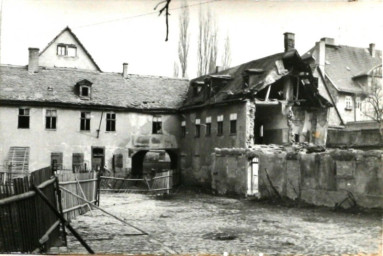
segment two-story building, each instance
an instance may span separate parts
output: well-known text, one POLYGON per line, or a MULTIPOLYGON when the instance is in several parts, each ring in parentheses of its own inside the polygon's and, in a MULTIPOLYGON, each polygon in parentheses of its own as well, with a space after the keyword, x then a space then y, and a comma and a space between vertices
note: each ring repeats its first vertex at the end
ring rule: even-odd
MULTIPOLYGON (((311 65, 314 76, 319 79, 318 86, 321 95, 333 104, 334 108, 330 109, 329 120, 329 146, 366 147, 378 147, 383 146, 383 142, 379 135, 376 119, 377 112, 370 100, 372 86, 378 86, 382 87, 382 51, 375 49, 375 44, 371 43, 368 48, 362 48, 336 44, 334 39, 330 38, 322 38, 316 45, 301 57, 311 65)), ((377 95, 371 95, 379 100, 383 95, 380 89, 377 95)))
POLYGON ((313 76, 310 66, 303 61, 298 53, 294 48, 294 34, 285 32, 284 43, 285 51, 218 72, 191 80, 186 100, 181 108, 182 121, 181 148, 181 167, 185 182, 196 184, 210 184, 212 179, 210 170, 214 169, 211 155, 216 148, 250 148, 257 144, 273 144, 286 145, 294 143, 305 142, 320 145, 325 145, 327 136, 327 120, 328 108, 332 105, 320 95, 317 89, 317 79, 313 76))
POLYGON ((1 65, 0 70, 0 142, 0 162, 4 169, 15 171, 33 170, 54 164, 60 168, 69 169, 75 168, 85 170, 96 169, 104 166, 122 173, 132 170, 135 175, 142 175, 143 162, 146 152, 153 150, 166 151, 170 157, 174 169, 177 165, 180 131, 180 118, 177 112, 183 102, 188 86, 188 80, 128 74, 128 64, 123 64, 123 73, 112 73, 102 72, 94 60, 75 35, 69 28, 64 28, 42 52, 35 48, 29 48, 29 62, 27 66, 1 65))

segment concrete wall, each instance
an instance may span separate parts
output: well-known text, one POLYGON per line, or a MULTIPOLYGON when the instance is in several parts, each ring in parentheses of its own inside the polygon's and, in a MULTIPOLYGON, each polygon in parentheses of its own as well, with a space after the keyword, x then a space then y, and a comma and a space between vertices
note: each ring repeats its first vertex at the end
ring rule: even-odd
POLYGON ((346 208, 353 205, 351 198, 355 200, 358 206, 369 208, 383 208, 383 151, 334 150, 327 151, 322 153, 307 153, 295 151, 291 148, 278 148, 274 146, 268 148, 246 149, 216 149, 214 156, 214 177, 212 187, 219 194, 235 193, 241 195, 246 195, 247 169, 253 156, 259 157, 259 194, 261 198, 276 197, 275 188, 280 196, 303 201, 315 205, 332 207, 339 205, 346 208))
POLYGON ((71 168, 72 164, 72 153, 84 153, 84 159, 87 166, 91 166, 91 147, 105 147, 105 161, 108 167, 112 168, 112 160, 113 154, 123 154, 123 167, 128 169, 131 168, 131 156, 128 151, 144 149, 177 149, 179 146, 177 139, 180 133, 180 124, 178 115, 162 115, 162 134, 152 134, 152 115, 148 114, 127 112, 116 112, 116 132, 106 132, 106 113, 104 113, 101 122, 99 137, 97 139, 97 129, 99 128, 102 111, 98 110, 89 110, 91 113, 91 120, 90 131, 80 131, 80 110, 65 109, 57 108, 57 130, 49 130, 45 129, 45 112, 47 108, 41 107, 30 107, 30 129, 18 129, 18 107, 0 107, 0 139, 1 143, 0 152, 0 164, 4 165, 10 147, 15 146, 30 147, 30 170, 35 170, 50 165, 50 160, 51 152, 63 152, 63 168, 71 168))
POLYGON ((247 115, 249 102, 243 103, 235 103, 223 106, 218 106, 207 108, 194 110, 182 113, 183 120, 186 122, 186 136, 180 139, 181 157, 181 167, 183 182, 190 185, 194 184, 210 186, 211 182, 211 153, 213 153, 215 147, 245 147, 247 142, 252 139, 247 139, 248 134, 246 127, 250 125, 246 119, 247 115), (237 113, 237 134, 230 134, 230 114, 237 113), (223 136, 217 136, 217 116, 224 115, 223 128, 223 136), (206 119, 209 115, 211 118, 211 136, 205 136, 206 119), (195 137, 195 121, 198 117, 201 121, 201 130, 200 137, 195 137))
POLYGON ((67 31, 65 31, 40 55, 39 60, 39 65, 45 67, 62 67, 83 69, 94 70, 98 70, 97 68, 91 60, 86 53, 84 48, 81 47, 76 39, 67 31), (57 44, 71 44, 77 46, 77 57, 61 56, 57 55, 57 44))

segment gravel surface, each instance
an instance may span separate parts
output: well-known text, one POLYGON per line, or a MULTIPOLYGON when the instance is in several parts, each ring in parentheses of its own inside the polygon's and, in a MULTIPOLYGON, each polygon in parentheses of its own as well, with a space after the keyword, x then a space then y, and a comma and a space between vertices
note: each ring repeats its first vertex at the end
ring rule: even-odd
MULTIPOLYGON (((217 197, 211 195, 182 192, 167 198, 158 198, 154 196, 135 194, 102 194, 100 207, 123 219, 129 223, 146 231, 150 235, 141 235, 139 231, 97 210, 90 212, 73 220, 72 225, 82 236, 96 253, 159 254, 194 254, 201 253, 220 254, 253 255, 261 253, 268 254, 301 254, 308 255, 373 253, 382 255, 382 216, 378 214, 373 214, 334 212, 329 209, 319 208, 295 208, 280 206, 247 200, 217 197)), ((86 253, 86 251, 74 237, 69 234, 67 253, 86 253)))

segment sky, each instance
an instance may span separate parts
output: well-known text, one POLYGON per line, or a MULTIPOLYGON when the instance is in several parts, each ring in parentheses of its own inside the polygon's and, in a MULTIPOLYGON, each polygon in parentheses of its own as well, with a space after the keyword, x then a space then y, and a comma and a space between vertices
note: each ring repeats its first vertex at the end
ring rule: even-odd
MULTIPOLYGON (((178 29, 178 19, 181 12, 181 0, 172 0, 169 21, 170 29, 169 40, 165 43, 165 18, 153 9, 161 0, 2 0, 1 15, 0 64, 27 65, 28 59, 28 47, 36 47, 42 49, 66 26, 70 27, 104 72, 122 72, 122 63, 129 62, 129 73, 142 75, 173 76, 174 63, 177 59, 178 29)), ((333 37, 337 44, 368 48, 369 43, 375 43, 378 50, 383 48, 383 17, 383 1, 277 1, 255 0, 187 0, 190 12, 190 41, 188 78, 196 77, 197 61, 197 51, 198 15, 200 8, 210 8, 215 18, 218 28, 218 56, 217 65, 220 65, 220 56, 226 34, 230 37, 232 61, 231 67, 283 51, 283 32, 295 32, 295 46, 301 56, 323 37, 333 37)))

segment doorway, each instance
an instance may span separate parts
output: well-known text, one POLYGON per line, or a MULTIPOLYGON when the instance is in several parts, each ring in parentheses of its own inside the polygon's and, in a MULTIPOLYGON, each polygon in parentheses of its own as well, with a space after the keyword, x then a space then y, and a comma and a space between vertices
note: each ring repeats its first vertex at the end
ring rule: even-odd
POLYGON ((252 158, 248 167, 247 189, 247 196, 253 196, 257 194, 259 192, 258 187, 258 181, 259 161, 258 157, 254 157, 253 160, 252 158))
POLYGON ((92 147, 92 170, 100 170, 104 167, 105 163, 105 148, 103 147, 92 147))

